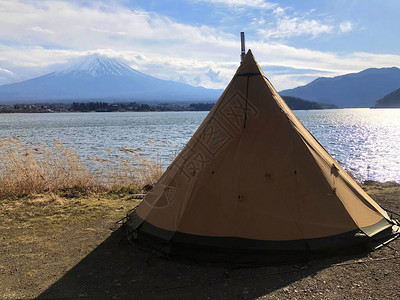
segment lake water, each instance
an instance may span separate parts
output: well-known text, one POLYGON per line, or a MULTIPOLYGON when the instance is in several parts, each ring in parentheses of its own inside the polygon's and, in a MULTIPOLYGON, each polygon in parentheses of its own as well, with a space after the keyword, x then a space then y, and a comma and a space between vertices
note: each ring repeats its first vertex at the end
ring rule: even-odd
MULTIPOLYGON (((206 116, 208 112, 128 112, 124 113, 68 113, 46 114, 0 114, 0 138, 19 136, 26 142, 33 142, 50 146, 55 138, 74 148, 82 156, 107 156, 106 147, 117 154, 119 147, 136 149, 141 147, 143 155, 155 158, 158 154, 166 167, 183 147, 206 116)), ((361 180, 400 181, 400 109, 373 110, 369 109, 342 109, 334 110, 294 111, 307 128, 343 167, 361 180)))

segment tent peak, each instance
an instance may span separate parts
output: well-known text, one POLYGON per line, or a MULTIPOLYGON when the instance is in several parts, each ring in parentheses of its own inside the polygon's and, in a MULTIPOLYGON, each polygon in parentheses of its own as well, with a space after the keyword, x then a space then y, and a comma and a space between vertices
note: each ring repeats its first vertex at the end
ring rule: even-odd
POLYGON ((242 74, 247 74, 251 73, 258 74, 265 76, 263 72, 257 62, 251 50, 249 49, 240 65, 240 66, 237 70, 236 75, 242 74))

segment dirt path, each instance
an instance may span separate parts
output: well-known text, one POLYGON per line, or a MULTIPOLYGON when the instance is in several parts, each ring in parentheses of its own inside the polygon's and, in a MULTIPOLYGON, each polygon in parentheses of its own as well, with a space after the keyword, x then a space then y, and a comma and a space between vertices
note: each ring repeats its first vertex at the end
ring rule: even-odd
MULTIPOLYGON (((139 249, 135 246, 122 241, 125 232, 113 224, 136 204, 136 200, 129 200, 129 196, 119 197, 90 197, 86 199, 64 199, 53 196, 39 196, 28 199, 1 201, 0 220, 0 231, 2 238, 0 246, 0 298, 10 299, 31 298, 96 298, 184 299, 188 298, 199 299, 252 299, 256 298, 267 299, 400 299, 400 239, 381 250, 352 257, 315 261, 308 264, 272 267, 237 268, 224 265, 196 264, 192 262, 170 261, 139 249)), ((400 186, 373 186, 366 187, 376 200, 386 208, 395 211, 400 211, 400 186)))

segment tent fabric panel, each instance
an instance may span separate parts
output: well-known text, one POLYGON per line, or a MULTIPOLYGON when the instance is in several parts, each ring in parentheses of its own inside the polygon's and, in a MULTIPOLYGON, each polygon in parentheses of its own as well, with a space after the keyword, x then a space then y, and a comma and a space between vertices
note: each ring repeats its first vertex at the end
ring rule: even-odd
POLYGON ((137 212, 140 217, 153 223, 157 226, 164 229, 176 231, 182 211, 186 203, 187 195, 191 189, 190 185, 186 185, 182 176, 174 176, 179 171, 173 168, 166 172, 161 178, 136 209, 137 212))
POLYGON ((324 162, 330 166, 334 165, 340 173, 342 177, 355 193, 357 193, 361 201, 383 216, 387 219, 390 219, 387 213, 358 185, 336 161, 326 150, 315 138, 304 126, 301 122, 290 109, 274 88, 267 79, 266 81, 274 95, 276 102, 281 106, 283 111, 288 117, 293 124, 294 127, 304 140, 306 140, 309 145, 320 157, 324 162))
POLYGON ((234 147, 229 147, 227 151, 222 151, 220 159, 215 160, 204 168, 204 171, 199 174, 197 182, 200 182, 193 189, 186 209, 182 216, 179 226, 179 231, 196 234, 213 236, 228 235, 232 235, 232 226, 235 221, 236 202, 238 197, 237 191, 234 187, 238 184, 238 179, 236 175, 238 150, 237 141, 233 142, 234 147))
POLYGON ((176 231, 181 217, 188 200, 188 196, 191 192, 193 183, 193 172, 192 174, 186 161, 196 155, 194 147, 198 143, 199 137, 204 136, 203 132, 205 127, 209 126, 214 114, 218 111, 219 106, 228 93, 235 79, 232 80, 210 112, 196 131, 193 136, 160 178, 151 191, 147 194, 145 198, 137 208, 136 211, 142 218, 163 229, 176 231))
POLYGON ((342 178, 338 172, 335 163, 335 167, 329 166, 319 159, 318 155, 308 146, 310 152, 314 157, 327 181, 327 182, 331 182, 332 193, 336 195, 338 200, 342 203, 348 213, 352 218, 359 228, 366 227, 379 222, 384 216, 375 210, 373 206, 359 194, 354 192, 354 190, 342 178))

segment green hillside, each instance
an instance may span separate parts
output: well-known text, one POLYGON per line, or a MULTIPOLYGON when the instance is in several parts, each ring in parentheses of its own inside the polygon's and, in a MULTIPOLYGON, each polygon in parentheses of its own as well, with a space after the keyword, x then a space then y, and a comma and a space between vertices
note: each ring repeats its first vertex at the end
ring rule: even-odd
POLYGON ((282 96, 282 97, 288 106, 293 110, 312 110, 319 109, 334 108, 338 108, 333 105, 325 104, 321 104, 316 102, 310 101, 295 97, 291 96, 282 96))
POLYGON ((398 89, 384 96, 382 99, 378 100, 373 108, 400 108, 400 89, 398 89))

